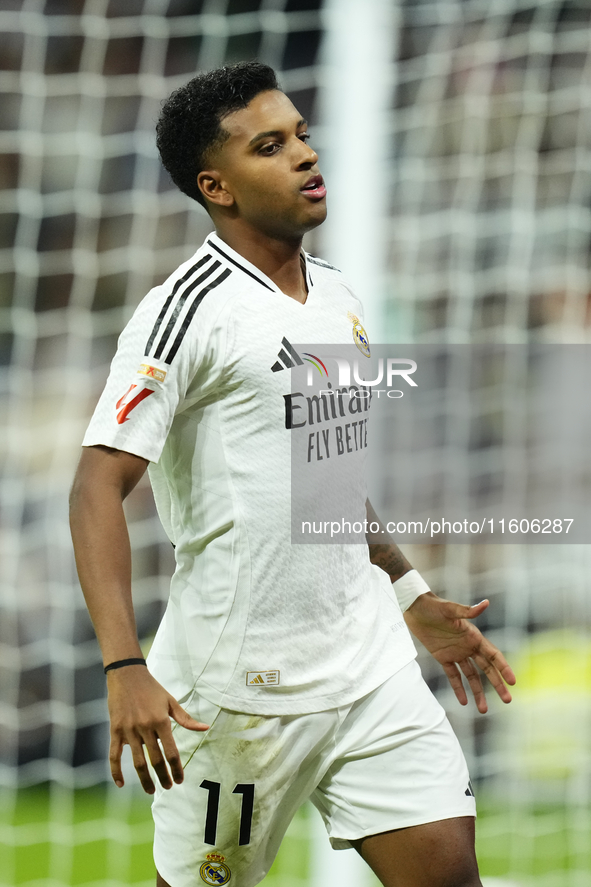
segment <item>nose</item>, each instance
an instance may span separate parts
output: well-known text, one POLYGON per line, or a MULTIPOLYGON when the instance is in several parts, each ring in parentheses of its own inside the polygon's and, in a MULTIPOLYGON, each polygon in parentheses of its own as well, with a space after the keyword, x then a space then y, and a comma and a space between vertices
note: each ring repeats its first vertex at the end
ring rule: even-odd
POLYGON ((298 142, 301 147, 300 150, 300 155, 297 164, 298 169, 306 170, 318 163, 318 155, 314 149, 305 142, 303 142, 298 138, 298 142))

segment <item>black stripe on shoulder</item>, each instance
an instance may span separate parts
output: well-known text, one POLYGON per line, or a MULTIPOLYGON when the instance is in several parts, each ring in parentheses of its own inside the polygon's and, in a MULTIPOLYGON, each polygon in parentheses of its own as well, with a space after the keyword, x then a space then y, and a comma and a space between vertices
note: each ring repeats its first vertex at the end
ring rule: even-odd
POLYGON ((168 310, 180 286, 184 283, 201 267, 213 257, 210 254, 206 255, 190 268, 183 277, 176 281, 172 291, 167 298, 154 325, 146 346, 145 354, 148 355, 168 310))
POLYGON ((229 256, 220 248, 214 243, 207 241, 210 247, 217 250, 225 259, 233 264, 263 286, 273 292, 272 288, 248 269, 244 267, 238 262, 229 256))
POLYGON ((189 284, 178 298, 173 312, 154 352, 154 358, 159 359, 171 337, 180 314, 185 304, 193 290, 208 278, 215 271, 221 266, 221 262, 217 260, 189 284))
POLYGON ((337 272, 341 273, 339 269, 325 261, 312 256, 309 253, 307 256, 308 261, 318 266, 332 270, 339 271, 337 272))
POLYGON ((171 364, 182 343, 184 337, 199 306, 206 294, 223 282, 232 273, 231 269, 227 268, 210 283, 201 290, 195 297, 189 308, 174 342, 169 351, 165 359, 165 363, 171 364))

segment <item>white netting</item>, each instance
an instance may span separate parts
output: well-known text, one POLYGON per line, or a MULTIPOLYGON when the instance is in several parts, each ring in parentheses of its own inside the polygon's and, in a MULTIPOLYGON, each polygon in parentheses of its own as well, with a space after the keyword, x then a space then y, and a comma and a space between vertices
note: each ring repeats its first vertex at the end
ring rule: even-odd
POLYGON ((393 150, 391 169, 393 194, 390 233, 392 268, 392 332, 402 342, 408 334, 422 341, 479 341, 524 342, 533 337, 572 342, 590 341, 588 311, 591 162, 589 135, 591 124, 588 85, 591 72, 589 4, 576 2, 512 0, 410 1, 401 4, 396 101, 392 116, 393 150))
MULTIPOLYGON (((204 213, 194 210, 161 170, 153 138, 161 100, 198 71, 253 56, 273 65, 304 114, 313 117, 320 29, 319 0, 124 0, 47 0, 25 0, 0 4, 0 89, 1 97, 0 176, 4 189, 0 230, 4 241, 0 259, 0 413, 5 421, 1 441, 2 557, 0 783, 3 787, 6 852, 0 870, 0 883, 152 883, 149 812, 136 791, 85 794, 74 789, 104 784, 107 776, 104 681, 97 647, 76 579, 67 527, 67 496, 83 430, 102 386, 120 330, 145 292, 192 253, 211 227, 204 213)), ((148 643, 161 615, 172 565, 171 552, 156 519, 148 486, 142 485, 127 507, 135 556, 134 590, 140 635, 148 643)))
MULTIPOLYGON (((3 418, 1 479, 0 776, 3 798, 1 887, 18 884, 152 883, 149 817, 136 792, 106 789, 104 684, 98 652, 74 574, 65 503, 83 429, 100 390, 119 331, 145 291, 191 253, 210 225, 170 183, 158 164, 152 132, 161 99, 201 68, 256 56, 280 70, 282 82, 304 114, 314 120, 322 20, 319 0, 21 0, 0 4, 0 181, 4 188, 0 218, 0 414, 3 418)), ((588 342, 589 320, 591 10, 588 3, 556 0, 400 0, 396 7, 398 57, 391 120, 391 181, 374 182, 363 166, 363 144, 373 133, 350 131, 359 144, 359 168, 352 171, 351 187, 388 187, 389 207, 388 321, 391 341, 588 342)), ((483 871, 549 887, 590 883, 587 800, 590 762, 589 549, 585 547, 450 546, 416 547, 411 556, 435 587, 462 601, 490 596, 492 637, 523 666, 523 689, 511 717, 503 710, 476 724, 470 712, 459 711, 442 688, 485 802, 480 828, 483 871)), ((145 484, 129 502, 139 631, 148 643, 166 598, 171 561, 145 484)), ((301 885, 313 876, 304 841, 308 821, 299 819, 294 832, 295 849, 280 883, 301 885)), ((426 662, 434 687, 444 685, 426 662)))
MULTIPOLYGON (((590 343, 591 152, 590 147, 591 6, 584 2, 509 0, 469 0, 438 2, 404 0, 399 5, 397 84, 391 119, 391 194, 388 320, 391 342, 590 343)), ((490 614, 481 622, 522 673, 515 706, 482 719, 457 707, 428 658, 423 662, 461 737, 482 802, 480 857, 484 871, 511 876, 518 884, 583 885, 591 879, 591 860, 587 840, 591 726, 589 669, 591 611, 590 576, 591 554, 588 546, 419 546, 410 555, 435 588, 468 603, 491 597, 490 614)), ((483 416, 493 420, 494 391, 491 380, 463 434, 474 432, 483 416)), ((440 405, 448 441, 458 437, 452 387, 440 405)))

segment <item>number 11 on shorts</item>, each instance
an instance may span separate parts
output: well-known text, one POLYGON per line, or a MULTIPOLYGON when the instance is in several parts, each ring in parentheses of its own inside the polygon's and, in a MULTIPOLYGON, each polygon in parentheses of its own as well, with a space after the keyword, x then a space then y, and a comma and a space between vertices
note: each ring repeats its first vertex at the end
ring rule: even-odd
MULTIPOLYGON (((220 783, 204 779, 199 786, 208 791, 208 796, 204 835, 204 844, 216 845, 217 820, 218 821, 221 787, 220 783)), ((242 799, 239 832, 239 845, 246 845, 250 843, 254 803, 255 784, 237 784, 232 791, 233 794, 242 794, 242 799)))

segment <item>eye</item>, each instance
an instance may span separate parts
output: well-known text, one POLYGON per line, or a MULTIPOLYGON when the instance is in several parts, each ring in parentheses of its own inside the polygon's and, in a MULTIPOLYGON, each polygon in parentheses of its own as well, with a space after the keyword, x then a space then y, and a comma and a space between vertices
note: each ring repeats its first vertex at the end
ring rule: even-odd
POLYGON ((259 149, 259 153, 260 153, 266 156, 271 156, 279 150, 280 146, 278 143, 274 142, 275 143, 269 143, 263 146, 259 149))
POLYGON ((306 131, 302 133, 297 137, 304 142, 307 142, 310 138, 310 133, 306 131))

